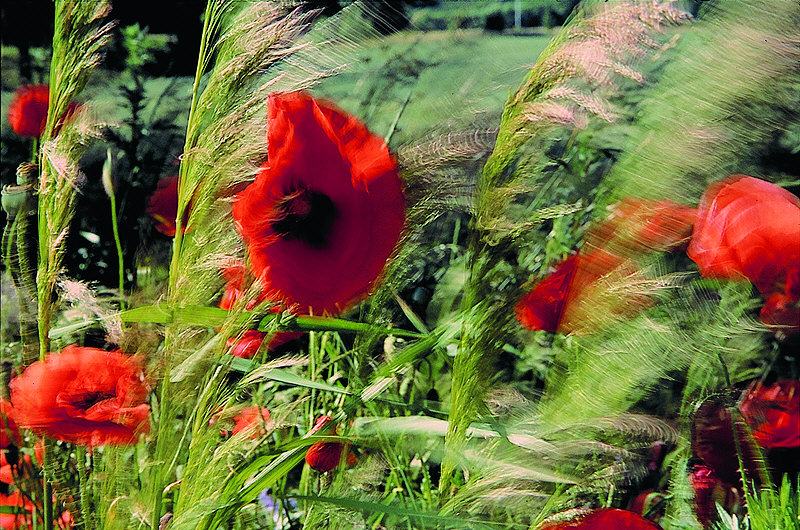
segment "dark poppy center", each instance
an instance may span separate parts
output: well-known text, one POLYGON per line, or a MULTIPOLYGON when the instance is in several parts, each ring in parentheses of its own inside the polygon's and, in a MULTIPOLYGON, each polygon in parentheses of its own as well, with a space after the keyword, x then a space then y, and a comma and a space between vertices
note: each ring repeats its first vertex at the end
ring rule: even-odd
POLYGON ((298 239, 316 247, 322 247, 326 245, 333 222, 337 215, 337 210, 332 200, 325 194, 312 190, 301 188, 286 195, 278 201, 274 208, 275 217, 271 222, 272 229, 284 239, 298 239))
POLYGON ((98 403, 115 397, 114 394, 106 392, 88 392, 81 395, 73 400, 72 404, 76 409, 87 410, 98 403))

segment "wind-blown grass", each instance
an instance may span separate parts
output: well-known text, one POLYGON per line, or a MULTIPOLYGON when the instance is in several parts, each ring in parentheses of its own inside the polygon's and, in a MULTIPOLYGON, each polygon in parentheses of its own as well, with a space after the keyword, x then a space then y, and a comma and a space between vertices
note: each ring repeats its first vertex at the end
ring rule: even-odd
MULTIPOLYGON (((621 78, 640 80, 641 75, 632 65, 655 46, 654 36, 664 28, 685 19, 685 15, 666 4, 622 3, 611 5, 597 3, 577 12, 545 50, 521 87, 507 102, 494 151, 487 162, 477 188, 473 233, 469 246, 470 264, 463 302, 463 325, 460 350, 453 367, 453 391, 448 439, 449 452, 456 454, 470 422, 479 414, 481 401, 491 377, 493 361, 509 335, 514 316, 508 301, 519 298, 519 285, 505 256, 514 254, 518 222, 527 220, 510 218, 512 202, 519 193, 533 192, 534 197, 546 175, 542 172, 547 162, 547 147, 553 140, 552 133, 566 127, 580 127, 590 116, 610 121, 613 112, 602 96, 603 90, 615 87, 621 78)), ((453 463, 445 460, 439 492, 445 495, 454 469, 453 463)), ((538 208, 546 207, 545 195, 538 195, 538 208)), ((544 216, 540 212, 536 221, 541 222, 544 216)))

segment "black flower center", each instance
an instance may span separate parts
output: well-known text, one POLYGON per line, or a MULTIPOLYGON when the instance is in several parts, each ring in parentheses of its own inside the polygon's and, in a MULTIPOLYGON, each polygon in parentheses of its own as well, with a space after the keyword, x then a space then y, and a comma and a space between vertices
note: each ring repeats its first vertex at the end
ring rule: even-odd
POLYGON ((317 248, 325 246, 333 223, 338 213, 332 200, 325 194, 304 188, 300 188, 284 196, 274 207, 274 218, 271 222, 272 229, 284 239, 299 239, 317 248))
POLYGON ((76 409, 87 410, 98 403, 115 397, 114 393, 102 392, 88 392, 77 397, 73 400, 72 404, 76 409))

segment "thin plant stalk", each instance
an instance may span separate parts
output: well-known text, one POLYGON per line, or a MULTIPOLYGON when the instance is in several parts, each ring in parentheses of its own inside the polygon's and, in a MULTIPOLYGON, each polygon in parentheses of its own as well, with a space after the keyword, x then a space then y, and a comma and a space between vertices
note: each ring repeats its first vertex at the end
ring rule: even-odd
POLYGON ((111 174, 112 158, 110 148, 107 152, 107 158, 104 164, 102 178, 105 189, 110 199, 111 219, 113 235, 117 254, 118 270, 118 287, 120 295, 120 307, 123 311, 127 309, 127 305, 125 301, 124 276, 124 257, 119 233, 115 192, 111 174))
MULTIPOLYGON (((171 420, 171 407, 169 390, 170 348, 177 338, 176 330, 171 326, 166 326, 165 333, 164 377, 160 383, 158 403, 159 413, 156 438, 155 457, 156 462, 165 462, 169 459, 165 453, 172 448, 167 442, 166 430, 171 420)), ((206 6, 198 60, 192 91, 192 98, 188 120, 186 141, 184 147, 184 154, 189 152, 195 139, 191 129, 195 118, 200 92, 200 80, 207 64, 207 57, 210 38, 211 21, 214 12, 215 2, 209 1, 206 6)), ((178 209, 176 217, 176 225, 170 269, 168 295, 170 299, 176 298, 177 281, 183 235, 183 214, 188 202, 184 197, 182 184, 188 172, 188 164, 184 158, 179 168, 178 201, 178 209)), ((163 499, 163 492, 166 480, 162 472, 163 466, 155 465, 152 477, 153 510, 151 520, 151 528, 159 529, 163 499)))
POLYGON ((79 485, 81 509, 83 520, 84 528, 88 529, 93 528, 92 513, 90 507, 92 496, 92 490, 86 469, 86 451, 84 447, 80 446, 76 446, 76 457, 78 468, 79 485))

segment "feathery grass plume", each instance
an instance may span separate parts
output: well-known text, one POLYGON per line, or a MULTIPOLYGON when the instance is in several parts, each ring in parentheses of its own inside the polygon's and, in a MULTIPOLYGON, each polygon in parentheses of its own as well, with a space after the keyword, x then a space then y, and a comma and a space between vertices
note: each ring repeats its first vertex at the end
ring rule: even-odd
MULTIPOLYGON (((179 173, 177 226, 170 269, 168 300, 170 307, 202 306, 211 302, 219 293, 222 267, 242 260, 243 249, 230 217, 232 194, 252 179, 267 155, 266 134, 266 106, 270 91, 300 89, 340 70, 363 38, 377 34, 361 16, 366 4, 356 3, 314 29, 310 27, 316 13, 305 13, 289 2, 258 2, 246 3, 214 0, 208 3, 183 156, 179 173), (188 210, 186 227, 180 226, 188 210)), ((201 523, 194 519, 197 506, 179 505, 184 514, 176 512, 172 525, 215 525, 236 516, 238 508, 255 499, 240 491, 244 478, 255 473, 253 466, 236 465, 223 475, 206 465, 204 452, 194 450, 208 441, 208 425, 196 419, 182 435, 170 428, 183 408, 181 396, 189 397, 197 386, 216 389, 226 372, 203 369, 224 353, 224 338, 238 334, 245 323, 233 313, 216 337, 211 337, 208 330, 176 318, 166 324, 161 370, 165 373, 159 384, 158 428, 150 488, 150 519, 155 527, 162 514, 163 486, 172 479, 178 463, 193 471, 194 480, 181 484, 181 498, 193 499, 196 495, 208 496, 209 483, 218 491, 209 497, 223 499, 206 510, 201 523), (187 456, 183 454, 189 439, 193 441, 187 456)), ((209 413, 206 402, 183 411, 190 417, 201 418, 209 413)), ((259 285, 248 287, 255 296, 259 285)), ((287 461, 296 462, 294 450, 287 461)), ((283 476, 274 473, 265 479, 283 476)))
POLYGON ((80 313, 80 319, 84 321, 96 318, 103 326, 107 333, 107 341, 114 344, 120 344, 122 337, 122 323, 116 310, 108 301, 100 298, 89 285, 82 282, 62 278, 58 283, 60 299, 69 304, 80 313))
POLYGON ((109 33, 114 24, 104 21, 110 10, 108 2, 72 2, 60 1, 56 3, 55 24, 50 72, 50 93, 47 123, 41 138, 42 143, 38 197, 38 232, 39 264, 37 277, 40 354, 42 358, 48 351, 48 332, 53 312, 52 297, 61 267, 65 239, 74 209, 76 192, 84 176, 78 166, 78 160, 89 142, 100 136, 100 125, 94 122, 85 108, 74 113, 65 123, 61 123, 70 105, 84 87, 92 70, 102 59, 101 49, 109 40, 109 33))
POLYGON ((696 202, 708 184, 730 174, 747 172, 775 134, 800 120, 797 106, 800 78, 800 4, 788 1, 747 0, 739 2, 705 2, 692 29, 677 44, 675 58, 664 68, 657 83, 650 89, 634 127, 631 143, 609 176, 609 183, 619 196, 634 194, 659 198, 670 197, 680 202, 696 202))
MULTIPOLYGON (((94 121, 85 105, 65 120, 69 107, 84 87, 92 70, 102 59, 101 49, 108 41, 113 23, 105 22, 111 6, 106 2, 74 2, 58 1, 55 7, 55 18, 50 71, 50 92, 47 122, 42 136, 39 162, 40 172, 38 191, 38 266, 36 279, 38 311, 39 358, 43 360, 49 351, 49 331, 55 308, 54 298, 57 281, 60 274, 67 233, 74 210, 76 193, 85 177, 77 164, 88 143, 100 137, 100 125, 94 121)), ((50 458, 46 456, 42 466, 45 482, 43 498, 45 529, 51 528, 53 519, 52 486, 54 471, 50 458)))
POLYGON ((430 222, 437 216, 447 211, 468 212, 473 206, 470 200, 474 192, 475 181, 474 174, 480 170, 478 166, 491 152, 497 137, 497 128, 477 126, 473 128, 449 131, 433 132, 422 141, 400 146, 397 151, 398 162, 405 178, 407 199, 409 206, 409 225, 415 227, 423 226, 430 222))
MULTIPOLYGON (((205 305, 212 301, 218 292, 220 281, 219 263, 228 257, 236 255, 240 245, 230 217, 230 196, 236 185, 251 177, 266 156, 266 106, 269 83, 263 81, 264 70, 290 51, 296 38, 307 29, 308 17, 288 10, 286 5, 272 2, 242 3, 212 0, 207 5, 183 156, 179 172, 176 229, 169 278, 169 302, 178 305, 205 305), (189 209, 188 226, 182 227, 184 212, 189 209), (204 75, 207 79, 202 91, 200 87, 204 75)), ((162 369, 166 372, 160 383, 157 435, 154 454, 156 465, 151 471, 151 519, 153 527, 157 527, 162 514, 163 488, 174 472, 185 438, 170 429, 182 406, 178 391, 196 386, 196 378, 186 378, 178 388, 170 388, 170 371, 192 352, 202 349, 203 342, 214 344, 205 330, 175 322, 166 326, 162 369)))
MULTIPOLYGON (((687 15, 669 3, 595 2, 580 7, 543 53, 521 87, 506 104, 494 151, 487 162, 477 186, 473 236, 469 245, 469 273, 463 300, 463 326, 460 351, 454 362, 450 431, 447 438, 448 454, 457 454, 468 426, 479 411, 481 400, 492 377, 492 363, 512 328, 514 317, 507 300, 518 299, 521 271, 516 271, 510 259, 519 243, 519 220, 511 218, 512 211, 521 211, 526 218, 535 210, 550 206, 547 194, 548 147, 553 143, 555 133, 585 125, 589 119, 612 120, 616 114, 608 95, 624 78, 639 82, 643 76, 635 66, 654 49, 663 30, 686 19, 687 15), (523 196, 528 205, 514 205, 523 196)), ((445 459, 439 492, 446 497, 455 463, 445 459)))

